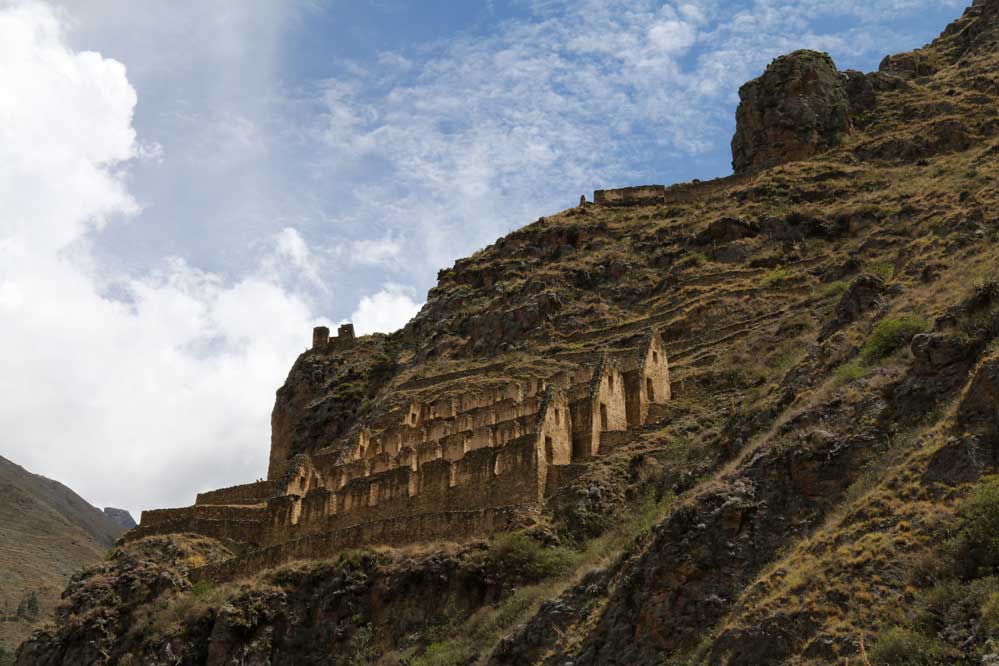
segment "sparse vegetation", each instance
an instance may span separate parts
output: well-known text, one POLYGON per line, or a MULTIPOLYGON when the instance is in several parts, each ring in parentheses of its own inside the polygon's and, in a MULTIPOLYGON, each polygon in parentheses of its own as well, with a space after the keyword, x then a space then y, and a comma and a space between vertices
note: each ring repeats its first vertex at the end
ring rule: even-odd
POLYGON ((563 549, 548 549, 556 552, 563 551, 561 555, 542 555, 536 551, 541 546, 526 544, 532 540, 519 534, 501 539, 497 559, 505 564, 524 562, 529 569, 557 571, 551 578, 540 583, 521 588, 495 606, 482 607, 466 621, 455 626, 434 628, 434 634, 438 639, 427 647, 425 651, 411 662, 413 666, 457 666, 470 663, 479 655, 488 653, 499 639, 538 608, 544 600, 555 597, 585 573, 597 567, 605 566, 640 535, 645 533, 660 520, 674 499, 671 495, 658 500, 650 494, 645 494, 608 530, 602 535, 586 543, 584 548, 566 558, 563 549), (539 562, 550 563, 539 567, 539 562), (571 568, 563 565, 572 563, 571 568))
POLYGON ((815 294, 818 298, 827 299, 839 298, 846 290, 849 286, 849 281, 845 280, 838 280, 832 282, 821 284, 815 290, 815 294))
POLYGON ((861 350, 861 357, 863 361, 870 364, 875 363, 891 355, 906 345, 917 335, 926 331, 930 327, 924 319, 914 316, 903 317, 886 319, 878 323, 865 342, 861 350))
POLYGON ((780 265, 768 272, 763 278, 762 282, 765 287, 777 287, 789 281, 791 277, 791 273, 789 269, 780 265))
POLYGON ((562 574, 571 569, 578 558, 578 554, 566 548, 561 547, 547 548, 522 532, 498 536, 482 556, 484 569, 492 575, 502 575, 519 577, 528 582, 536 582, 562 574))
POLYGON ((880 635, 872 647, 870 656, 872 663, 876 666, 936 666, 945 654, 944 648, 936 641, 906 628, 898 627, 892 627, 880 635))
POLYGON ((861 379, 869 373, 869 368, 863 364, 857 361, 851 361, 837 367, 833 374, 833 380, 835 385, 843 385, 861 379))
POLYGON ((988 477, 978 484, 961 511, 962 523, 962 530, 953 545, 960 575, 964 578, 974 578, 992 575, 999 573, 999 476, 988 477))
POLYGON ((22 621, 33 622, 38 619, 40 612, 38 596, 36 591, 30 591, 21 599, 16 612, 16 617, 22 621))
POLYGON ((872 263, 867 266, 867 271, 881 278, 886 282, 892 280, 895 274, 895 266, 892 262, 882 261, 872 263))
POLYGON ((999 477, 986 477, 977 484, 960 508, 956 534, 951 540, 927 554, 928 566, 914 569, 923 577, 934 582, 931 586, 920 591, 910 624, 893 626, 880 635, 872 654, 874 666, 919 666, 943 663, 961 663, 958 657, 972 646, 987 649, 989 641, 999 636, 999 543, 999 477))

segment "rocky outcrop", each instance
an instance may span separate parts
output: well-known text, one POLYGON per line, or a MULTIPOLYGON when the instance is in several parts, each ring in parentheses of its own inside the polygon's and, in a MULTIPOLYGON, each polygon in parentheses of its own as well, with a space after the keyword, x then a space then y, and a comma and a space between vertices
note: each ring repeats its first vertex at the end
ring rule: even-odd
POLYGON ((957 409, 956 423, 949 441, 934 454, 923 478, 924 483, 937 483, 952 485, 973 482, 999 467, 999 358, 990 358, 979 366, 957 409))
POLYGON ((834 317, 824 328, 820 337, 824 339, 840 328, 859 319, 863 314, 875 306, 883 296, 886 290, 885 282, 879 277, 869 274, 865 274, 857 277, 842 295, 837 305, 834 317))
POLYGON ((260 666, 350 666, 375 662, 384 653, 425 643, 436 627, 466 618, 481 607, 507 598, 515 588, 533 581, 478 543, 456 552, 393 558, 368 552, 350 552, 338 558, 274 571, 258 580, 238 586, 218 587, 200 583, 192 587, 189 576, 192 564, 217 561, 229 555, 219 542, 209 539, 172 536, 144 539, 117 550, 108 561, 78 574, 67 589, 55 628, 35 634, 18 652, 16 666, 143 664, 149 666, 254 664, 260 666))
POLYGON ((282 478, 290 461, 298 455, 311 452, 343 436, 356 421, 359 411, 396 372, 397 363, 394 339, 383 334, 359 338, 351 348, 341 349, 331 345, 318 350, 307 351, 296 360, 283 386, 278 390, 271 418, 271 453, 267 479, 274 480, 282 478))
POLYGON ((736 118, 737 129, 732 142, 733 168, 737 174, 806 158, 840 144, 844 136, 851 132, 850 101, 846 83, 828 54, 802 50, 776 59, 766 70, 762 76, 747 83, 739 90, 740 100, 736 118))
POLYGON ((971 384, 958 409, 957 419, 959 427, 966 433, 973 433, 987 437, 999 444, 999 359, 992 359, 983 363, 978 369, 971 384))
POLYGON ((133 518, 127 510, 110 507, 106 507, 102 510, 106 516, 123 530, 127 531, 133 528, 137 525, 133 518))

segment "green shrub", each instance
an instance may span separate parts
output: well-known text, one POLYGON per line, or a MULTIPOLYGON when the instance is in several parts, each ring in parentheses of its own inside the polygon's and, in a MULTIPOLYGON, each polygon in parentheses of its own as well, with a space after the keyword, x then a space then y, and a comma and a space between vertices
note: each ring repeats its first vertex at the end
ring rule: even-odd
POLYGON ((463 641, 447 641, 430 644, 424 653, 412 661, 412 666, 456 666, 469 663, 475 658, 476 654, 470 645, 463 641))
POLYGON ((945 650, 941 644, 934 640, 908 629, 900 627, 892 627, 879 635, 870 652, 871 662, 876 666, 935 666, 944 655, 945 650))
POLYGON ((846 384, 859 379, 867 375, 869 369, 859 362, 849 362, 837 367, 833 374, 833 378, 836 385, 846 384))
POLYGON ((528 582, 535 582, 564 573, 572 569, 578 556, 566 548, 546 548, 525 534, 519 532, 500 536, 495 539, 484 556, 484 566, 488 571, 515 577, 528 582))
POLYGON ((878 323, 866 341, 861 351, 862 360, 867 363, 875 363, 889 356, 911 342, 912 338, 928 329, 928 323, 921 318, 913 316, 907 316, 898 318, 886 319, 878 323))
POLYGON ((214 586, 212 582, 208 580, 200 580, 195 582, 191 591, 192 596, 197 599, 202 599, 208 596, 214 590, 214 586))
POLYGON ((923 633, 929 635, 935 635, 948 626, 962 624, 968 620, 970 608, 965 608, 965 603, 969 596, 969 591, 957 581, 948 581, 932 588, 922 594, 919 600, 919 612, 916 618, 915 626, 923 633))
POLYGON ((0 644, 0 666, 9 666, 13 664, 14 656, 4 645, 0 644))
POLYGON ((778 286, 789 280, 791 276, 790 270, 781 266, 772 270, 764 276, 763 281, 764 286, 769 287, 778 286))
POLYGON ((691 251, 678 263, 681 265, 685 265, 694 268, 703 266, 709 262, 709 258, 704 253, 697 251, 691 251))
POLYGON ((886 262, 878 262, 871 264, 867 267, 867 271, 881 278, 887 282, 893 278, 895 273, 894 263, 885 261, 886 262))
POLYGON ((985 600, 980 609, 981 619, 981 628, 986 638, 999 638, 999 590, 990 594, 985 600))
POLYGON ((960 511, 962 522, 961 531, 957 539, 957 553, 959 574, 966 578, 982 577, 999 572, 999 476, 990 476, 983 479, 977 484, 971 495, 965 502, 960 511))
POLYGON ((829 283, 823 284, 816 288, 815 293, 819 298, 827 299, 841 296, 847 289, 849 285, 849 282, 845 280, 839 280, 829 283))

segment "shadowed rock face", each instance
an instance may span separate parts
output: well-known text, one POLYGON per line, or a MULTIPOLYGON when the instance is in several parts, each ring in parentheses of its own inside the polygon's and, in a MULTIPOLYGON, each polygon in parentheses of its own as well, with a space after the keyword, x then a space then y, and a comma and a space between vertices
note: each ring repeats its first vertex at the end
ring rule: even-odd
POLYGON ((136 523, 131 515, 127 510, 110 507, 105 507, 103 510, 104 514, 113 522, 126 531, 135 527, 136 523))
POLYGON ((732 143, 733 167, 737 174, 808 157, 839 144, 842 136, 851 132, 850 106, 845 77, 841 76, 828 54, 801 50, 778 58, 768 67, 762 76, 747 83, 740 90, 740 104, 737 111, 737 129, 732 143))

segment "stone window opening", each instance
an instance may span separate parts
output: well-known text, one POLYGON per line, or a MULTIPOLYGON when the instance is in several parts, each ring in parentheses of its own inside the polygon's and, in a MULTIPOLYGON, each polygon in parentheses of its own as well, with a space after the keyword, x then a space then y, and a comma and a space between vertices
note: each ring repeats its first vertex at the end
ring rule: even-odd
POLYGON ((608 377, 608 382, 609 390, 612 394, 614 390, 614 378, 613 374, 609 374, 608 377))
POLYGON ((545 436, 545 453, 546 461, 549 465, 553 464, 554 458, 554 454, 553 439, 549 436, 545 436))
POLYGON ((650 402, 655 400, 655 393, 652 378, 646 378, 646 388, 647 398, 650 402))
POLYGON ((411 425, 415 425, 417 421, 417 416, 415 413, 411 413, 410 417, 411 425))
POLYGON ((600 425, 602 430, 606 431, 608 428, 608 423, 607 404, 601 403, 599 407, 600 415, 600 425))
POLYGON ((298 481, 299 489, 300 490, 304 491, 306 486, 306 480, 304 476, 303 477, 299 477, 299 483, 298 481))
POLYGON ((559 410, 555 408, 554 412, 554 416, 555 424, 558 425, 560 424, 560 417, 559 410))
POLYGON ((653 351, 652 354, 653 362, 654 364, 658 364, 659 360, 657 351, 653 351))

